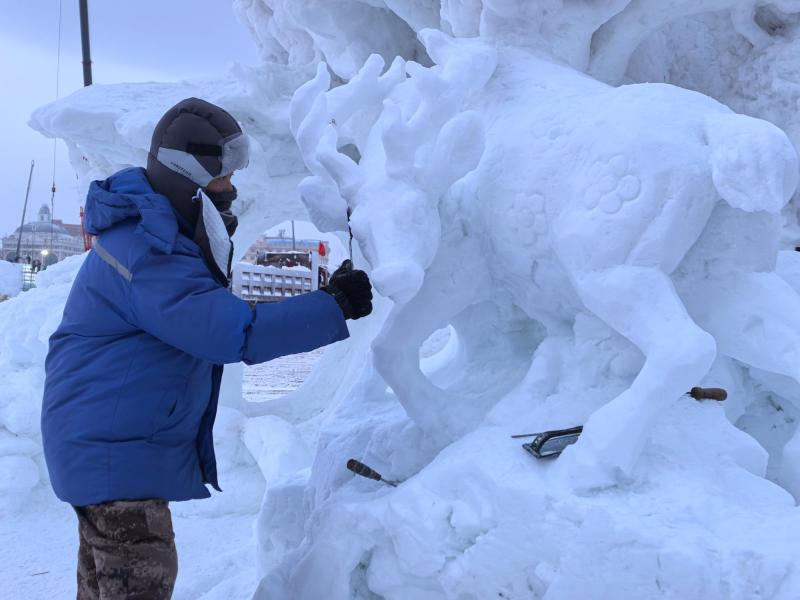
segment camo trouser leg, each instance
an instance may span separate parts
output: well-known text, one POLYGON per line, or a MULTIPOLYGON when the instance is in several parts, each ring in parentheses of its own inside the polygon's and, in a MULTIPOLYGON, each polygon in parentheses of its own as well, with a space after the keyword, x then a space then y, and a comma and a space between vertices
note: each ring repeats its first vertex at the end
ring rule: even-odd
POLYGON ((79 521, 80 544, 78 560, 78 600, 170 600, 177 575, 177 558, 170 512, 166 501, 158 500, 120 501, 75 508, 79 521))

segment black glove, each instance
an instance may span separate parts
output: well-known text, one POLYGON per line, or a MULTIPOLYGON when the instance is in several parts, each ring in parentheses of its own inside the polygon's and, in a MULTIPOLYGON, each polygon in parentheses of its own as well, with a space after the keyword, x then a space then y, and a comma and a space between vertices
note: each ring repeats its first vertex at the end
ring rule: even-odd
POLYGON ((327 286, 319 288, 333 296, 339 305, 346 319, 357 319, 369 315, 372 311, 372 293, 370 281, 366 273, 361 270, 354 270, 351 260, 345 260, 342 264, 332 275, 327 286))

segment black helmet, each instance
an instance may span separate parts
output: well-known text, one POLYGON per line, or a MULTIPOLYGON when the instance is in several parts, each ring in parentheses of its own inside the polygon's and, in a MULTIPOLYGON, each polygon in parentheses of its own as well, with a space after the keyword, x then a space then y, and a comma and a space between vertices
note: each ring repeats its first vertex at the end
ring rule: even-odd
MULTIPOLYGON (((204 201, 197 188, 205 188, 214 179, 232 174, 236 170, 245 168, 249 161, 249 141, 234 118, 223 109, 206 101, 195 98, 189 98, 180 102, 167 111, 157 124, 153 134, 145 173, 154 190, 168 198, 176 211, 191 229, 194 240, 200 247, 213 274, 227 286, 230 272, 232 249, 230 241, 215 235, 210 240, 208 229, 208 213, 204 216, 204 201)), ((205 189, 205 194, 216 209, 229 236, 233 235, 238 221, 229 209, 236 196, 236 188, 232 191, 215 193, 205 189)), ((212 214, 214 220, 220 220, 212 214)))
MULTIPOLYGON (((229 175, 236 170, 246 167, 249 161, 249 142, 236 120, 224 109, 201 99, 187 98, 169 109, 158 122, 153 134, 146 169, 148 179, 156 192, 165 195, 190 226, 195 227, 199 214, 198 202, 192 202, 199 188, 205 188, 211 180, 229 175)), ((216 194, 206 192, 219 211, 223 213, 228 211, 236 193, 216 194)))

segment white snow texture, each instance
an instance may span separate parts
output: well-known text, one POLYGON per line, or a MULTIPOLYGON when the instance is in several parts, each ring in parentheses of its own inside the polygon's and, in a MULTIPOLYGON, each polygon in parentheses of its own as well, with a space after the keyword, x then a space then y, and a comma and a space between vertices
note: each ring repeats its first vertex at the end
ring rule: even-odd
MULTIPOLYGON (((304 385, 288 397, 251 406, 241 398, 241 367, 228 368, 223 399, 229 417, 217 433, 229 452, 228 466, 258 464, 266 489, 256 525, 258 600, 716 599, 800 599, 800 434, 800 254, 792 249, 800 239, 796 213, 800 135, 800 0, 235 0, 234 6, 260 49, 260 65, 235 65, 223 80, 90 87, 34 113, 30 124, 47 135, 65 138, 82 183, 144 161, 153 125, 166 108, 186 96, 200 96, 230 109, 253 140, 251 166, 238 177, 239 250, 266 228, 288 218, 310 219, 320 230, 345 232, 350 211, 356 266, 368 270, 378 293, 374 315, 350 324, 352 339, 329 349, 304 385), (585 425, 580 441, 556 460, 536 461, 509 435, 585 425), (353 456, 401 484, 396 488, 354 477, 343 465, 353 456), (698 402, 684 394, 695 385, 727 388, 729 400, 698 402)), ((79 257, 49 270, 41 287, 0 305, 0 497, 23 506, 27 494, 44 485, 37 421, 47 335, 55 328, 79 257)))
POLYGON ((5 261, 0 261, 0 295, 11 297, 17 294, 21 291, 23 282, 22 265, 12 263, 5 261))

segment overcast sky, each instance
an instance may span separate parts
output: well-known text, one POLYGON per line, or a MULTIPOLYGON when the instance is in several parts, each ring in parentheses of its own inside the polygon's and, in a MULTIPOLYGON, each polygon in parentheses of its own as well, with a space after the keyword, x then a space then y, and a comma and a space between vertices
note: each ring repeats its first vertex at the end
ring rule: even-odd
MULTIPOLYGON (((257 64, 257 51, 247 31, 234 15, 231 0, 138 0, 131 2, 89 0, 89 10, 94 83, 169 81, 226 73, 232 62, 257 64)), ((0 180, 3 184, 0 200, 0 234, 6 234, 19 226, 31 160, 36 160, 26 221, 33 219, 42 203, 49 204, 51 182, 53 178, 53 143, 28 127, 26 122, 34 109, 55 99, 59 10, 59 0, 2 0, 3 8, 0 24, 0 180)), ((62 24, 60 96, 65 96, 82 87, 82 73, 78 0, 62 0, 62 24)), ((70 169, 64 144, 59 141, 57 152, 55 217, 71 223, 78 223, 78 207, 84 202, 77 194, 74 172, 70 169)))

